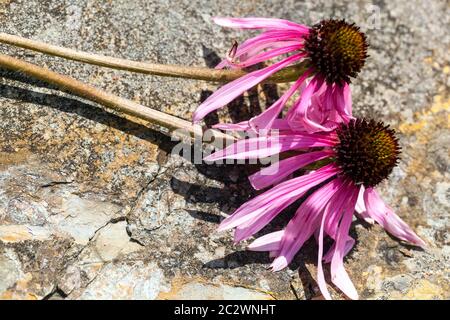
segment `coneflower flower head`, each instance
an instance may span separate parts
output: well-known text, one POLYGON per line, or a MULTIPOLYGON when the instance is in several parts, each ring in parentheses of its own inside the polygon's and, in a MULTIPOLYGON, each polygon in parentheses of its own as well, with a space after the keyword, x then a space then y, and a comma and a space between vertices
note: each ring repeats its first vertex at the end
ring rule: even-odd
POLYGON ((314 234, 319 245, 318 264, 318 283, 321 291, 327 299, 331 298, 325 282, 321 261, 331 263, 331 281, 350 298, 357 299, 358 295, 343 265, 343 259, 353 246, 355 241, 348 235, 354 211, 369 223, 376 222, 397 238, 418 246, 426 245, 392 209, 383 202, 374 187, 389 176, 399 159, 400 149, 394 130, 380 122, 363 119, 351 119, 329 132, 312 133, 300 132, 291 130, 284 119, 278 119, 276 123, 280 130, 264 136, 242 140, 205 158, 211 161, 223 159, 254 159, 266 157, 290 150, 303 150, 307 152, 289 157, 262 169, 248 178, 255 190, 275 186, 245 203, 230 216, 221 222, 219 230, 235 228, 234 238, 236 242, 247 239, 262 229, 282 211, 312 189, 313 191, 304 201, 284 229, 264 235, 249 245, 249 250, 268 251, 275 259, 272 264, 272 270, 277 271, 286 267, 309 238, 314 234), (292 173, 301 168, 318 162, 327 163, 317 170, 304 175, 289 179, 292 173), (331 238, 335 242, 324 255, 324 236, 331 238))
POLYGON ((366 37, 354 23, 350 24, 343 20, 323 20, 311 28, 309 35, 305 38, 304 49, 315 70, 323 76, 329 84, 335 83, 340 85, 344 82, 351 83, 350 77, 356 77, 363 67, 367 56, 367 51, 368 45, 366 37))
POLYGON ((334 148, 336 156, 335 162, 341 169, 344 175, 350 179, 357 185, 362 185, 368 187, 374 187, 383 180, 386 179, 398 162, 400 153, 400 149, 397 138, 394 130, 390 129, 381 122, 376 122, 373 120, 357 119, 353 119, 347 124, 341 124, 336 131, 339 142, 334 148))
POLYGON ((239 124, 219 124, 215 128, 226 129, 239 129, 257 131, 266 131, 273 128, 273 124, 289 100, 298 91, 301 96, 295 100, 286 117, 289 126, 296 131, 318 132, 334 130, 339 123, 352 120, 352 104, 349 83, 361 71, 367 57, 368 46, 365 35, 354 25, 341 20, 324 20, 311 27, 280 19, 254 18, 214 18, 215 23, 225 27, 248 29, 263 29, 264 32, 232 48, 225 59, 216 68, 243 68, 282 57, 280 61, 273 63, 267 67, 251 72, 244 76, 223 86, 199 106, 193 116, 194 122, 198 122, 209 113, 224 106, 249 89, 265 80, 272 75, 289 66, 300 63, 305 67, 291 87, 275 103, 260 114, 239 124))

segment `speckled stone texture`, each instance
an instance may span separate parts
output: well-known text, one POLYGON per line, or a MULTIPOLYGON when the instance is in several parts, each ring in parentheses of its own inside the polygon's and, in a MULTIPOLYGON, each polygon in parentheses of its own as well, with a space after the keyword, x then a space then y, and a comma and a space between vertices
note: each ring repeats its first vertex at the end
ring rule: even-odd
MULTIPOLYGON (((253 195, 245 177, 252 167, 241 165, 200 165, 170 154, 175 142, 146 123, 107 111, 103 107, 72 96, 28 77, 0 69, 0 297, 23 299, 181 299, 185 298, 246 299, 320 299, 316 282, 316 244, 310 241, 287 270, 275 274, 267 270, 270 260, 266 253, 245 252, 245 243, 234 246, 231 234, 215 232, 220 220, 253 195)), ((449 8, 446 1, 336 1, 201 1, 197 0, 165 1, 124 0, 112 1, 1 0, 0 5, 0 30, 90 52, 143 61, 204 66, 212 66, 225 54, 233 39, 240 41, 254 33, 222 29, 212 24, 211 17, 216 15, 277 17, 312 24, 323 18, 343 17, 362 26, 371 44, 367 65, 352 85, 355 114, 382 118, 398 130, 404 151, 401 163, 380 189, 382 196, 396 211, 428 244, 427 250, 419 250, 401 243, 388 235, 381 227, 354 221, 351 232, 358 241, 344 263, 362 299, 449 299, 449 144, 449 8)), ((188 119, 201 101, 217 88, 217 84, 140 75, 85 65, 1 45, 1 51, 71 76, 144 105, 188 119)), ((207 123, 243 119, 269 104, 285 86, 264 86, 253 90, 227 108, 207 118, 207 123)), ((332 288, 334 298, 345 298, 332 288)))

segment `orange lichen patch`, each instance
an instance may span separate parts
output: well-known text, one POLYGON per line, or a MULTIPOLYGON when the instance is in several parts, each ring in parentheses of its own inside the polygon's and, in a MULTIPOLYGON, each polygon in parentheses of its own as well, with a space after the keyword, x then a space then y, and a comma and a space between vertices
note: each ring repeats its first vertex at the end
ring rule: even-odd
POLYGON ((406 293, 404 293, 397 291, 392 291, 389 298, 391 299, 406 300, 421 300, 442 299, 446 299, 446 293, 444 284, 439 285, 424 279, 422 279, 415 283, 410 287, 406 293))
POLYGON ((26 150, 19 150, 19 151, 12 153, 0 152, 0 169, 3 169, 11 165, 21 164, 22 163, 26 162, 29 157, 30 157, 30 153, 26 150))
POLYGON ((427 149, 440 130, 450 129, 450 113, 448 112, 450 109, 450 99, 445 99, 440 95, 435 95, 433 103, 431 107, 415 114, 414 116, 416 120, 414 123, 401 123, 398 128, 400 132, 406 135, 415 137, 414 148, 408 148, 403 151, 409 155, 410 160, 408 164, 408 174, 418 177, 433 176, 442 176, 439 172, 434 169, 434 164, 430 163, 425 157, 427 149))
POLYGON ((50 238, 51 234, 48 230, 40 227, 28 227, 24 225, 0 225, 0 241, 7 243, 15 242, 19 242, 27 240, 44 240, 50 238))
POLYGON ((413 123, 402 123, 399 127, 399 131, 405 134, 410 134, 418 132, 427 127, 430 127, 436 124, 435 121, 441 122, 445 127, 450 128, 450 114, 447 114, 444 118, 440 115, 438 116, 436 115, 442 111, 450 111, 450 99, 444 99, 441 95, 436 95, 433 100, 433 103, 431 107, 420 112, 416 112, 414 116, 417 120, 413 123))
POLYGON ((30 287, 29 285, 33 278, 32 273, 26 273, 23 278, 18 280, 13 286, 10 290, 7 290, 0 294, 0 300, 37 300, 42 298, 30 291, 30 287))

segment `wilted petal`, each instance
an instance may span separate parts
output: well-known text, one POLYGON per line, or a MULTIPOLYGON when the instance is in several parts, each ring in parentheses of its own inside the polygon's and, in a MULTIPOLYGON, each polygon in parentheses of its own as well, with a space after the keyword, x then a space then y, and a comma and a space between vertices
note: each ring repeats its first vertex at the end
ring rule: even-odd
POLYGON ((336 142, 334 135, 311 135, 299 133, 295 134, 282 134, 278 135, 265 136, 240 140, 224 149, 218 151, 204 158, 207 161, 215 161, 223 159, 258 159, 268 157, 285 151, 297 149, 317 147, 327 147, 334 146, 336 142))
POLYGON ((223 86, 213 94, 197 108, 193 116, 193 121, 198 122, 202 119, 209 113, 227 104, 240 95, 249 89, 253 87, 275 73, 292 63, 299 60, 302 56, 302 54, 296 54, 270 66, 250 73, 235 80, 223 86))
POLYGON ((425 247, 426 243, 416 235, 412 229, 399 217, 395 214, 391 208, 386 205, 380 197, 375 189, 371 188, 367 188, 364 193, 364 197, 367 214, 383 227, 383 228, 394 236, 400 239, 421 247, 425 247))
POLYGON ((311 133, 321 131, 329 131, 333 130, 336 126, 326 126, 318 122, 314 118, 314 113, 312 116, 308 113, 312 111, 310 109, 312 96, 318 92, 321 88, 324 83, 324 79, 316 75, 311 80, 302 93, 301 97, 293 107, 288 111, 287 118, 290 124, 292 129, 300 128, 304 128, 306 131, 311 133))
POLYGON ((359 189, 353 186, 348 187, 352 189, 350 195, 347 199, 340 224, 338 228, 334 253, 331 260, 331 272, 332 282, 345 294, 352 299, 358 299, 358 294, 344 267, 343 260, 345 253, 345 248, 347 241, 349 229, 351 224, 354 210, 359 190, 359 189))
POLYGON ((230 216, 221 222, 218 230, 220 231, 240 226, 241 230, 246 230, 246 237, 250 236, 264 227, 268 223, 281 211, 295 201, 311 188, 335 175, 340 170, 335 166, 330 164, 316 171, 300 177, 289 180, 279 184, 271 189, 245 203, 230 216))
POLYGON ((281 19, 249 17, 245 18, 214 17, 213 19, 215 23, 221 26, 230 28, 249 29, 282 29, 293 30, 301 32, 305 34, 309 32, 309 27, 286 20, 281 19))
POLYGON ((275 232, 270 233, 258 238, 251 243, 247 248, 252 251, 275 251, 279 250, 279 248, 284 231, 280 230, 275 232))
POLYGON ((319 226, 321 213, 329 200, 333 195, 335 191, 339 188, 341 183, 339 179, 334 179, 316 191, 304 201, 286 227, 282 241, 279 255, 272 264, 272 270, 277 271, 283 269, 290 263, 295 255, 319 226))
POLYGON ((309 164, 327 157, 330 157, 332 153, 331 151, 318 151, 314 152, 310 152, 291 157, 280 161, 262 169, 248 177, 253 187, 257 190, 259 190, 275 184, 291 174, 300 168, 305 166, 309 164))
POLYGON ((257 131, 260 130, 267 130, 271 128, 273 123, 278 116, 289 99, 299 88, 310 74, 312 70, 307 70, 290 88, 290 89, 283 94, 275 103, 266 110, 259 115, 252 118, 249 122, 253 129, 257 131))

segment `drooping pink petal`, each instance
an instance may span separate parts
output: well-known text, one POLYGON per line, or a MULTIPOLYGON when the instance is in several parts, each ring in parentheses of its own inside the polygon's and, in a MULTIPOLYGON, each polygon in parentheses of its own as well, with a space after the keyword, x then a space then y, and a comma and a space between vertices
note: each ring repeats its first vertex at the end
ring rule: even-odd
POLYGON ((332 156, 332 152, 329 150, 322 151, 310 152, 291 157, 278 162, 266 167, 248 177, 254 189, 259 190, 275 184, 291 174, 298 169, 316 161, 332 156))
POLYGON ((372 218, 386 230, 394 236, 400 239, 421 247, 425 247, 426 243, 414 233, 414 232, 401 218, 396 215, 390 207, 386 205, 380 197, 375 189, 371 188, 366 188, 364 195, 365 205, 367 210, 367 214, 372 218))
POLYGON ((320 229, 318 237, 318 263, 317 278, 317 282, 322 294, 327 300, 331 300, 331 296, 329 293, 325 279, 322 264, 323 249, 324 227, 325 220, 327 217, 327 213, 325 210, 322 216, 322 217, 320 225, 320 229))
POLYGON ((308 113, 311 102, 312 96, 318 92, 322 87, 324 83, 324 79, 322 77, 315 75, 311 80, 302 93, 301 97, 293 107, 288 111, 287 118, 293 130, 296 128, 304 128, 306 131, 311 133, 321 131, 330 131, 334 129, 334 126, 325 126, 313 120, 308 113))
MULTIPOLYGON (((352 237, 348 236, 345 243, 344 250, 344 257, 350 252, 353 247, 355 243, 355 241, 352 237)), ((336 243, 333 243, 333 244, 325 255, 324 254, 323 261, 326 263, 330 263, 335 251, 336 247, 336 243)))
POLYGON ((303 54, 296 54, 270 66, 250 73, 234 81, 225 85, 217 91, 198 107, 193 116, 193 121, 198 122, 202 119, 209 113, 227 104, 246 91, 264 80, 273 74, 301 58, 303 54))
POLYGON ((329 135, 325 134, 321 135, 316 134, 312 135, 299 133, 293 134, 286 134, 282 133, 278 135, 265 136, 240 140, 224 149, 218 151, 204 158, 205 161, 215 161, 223 159, 259 159, 271 156, 285 151, 305 148, 320 147, 330 147, 336 145, 336 137, 333 135, 329 135))
POLYGON ((335 247, 334 253, 331 260, 331 278, 333 283, 345 294, 352 299, 358 299, 358 294, 344 267, 343 260, 345 253, 345 247, 347 242, 349 230, 352 220, 354 209, 356 203, 359 190, 356 186, 350 184, 350 196, 346 200, 346 204, 344 208, 341 221, 337 231, 335 247))
MULTIPOLYGON (((229 65, 233 65, 234 67, 241 68, 245 68, 256 64, 261 62, 266 61, 278 56, 289 53, 298 50, 303 46, 301 44, 297 44, 289 46, 285 46, 264 52, 261 53, 243 61, 234 63, 234 62, 229 61, 229 65)), ((302 55, 305 56, 305 54, 302 55)))
POLYGON ((216 69, 220 69, 227 66, 234 67, 233 61, 245 62, 261 52, 273 48, 295 45, 303 46, 303 42, 302 35, 298 32, 286 30, 278 30, 274 31, 267 31, 248 39, 238 46, 231 60, 229 56, 216 66, 216 69))
POLYGON ((274 232, 270 233, 258 238, 251 243, 247 248, 252 251, 275 251, 279 250, 279 248, 284 231, 284 230, 274 232))
POLYGON ((213 125, 212 128, 213 128, 226 131, 246 131, 250 129, 250 126, 248 121, 241 121, 243 122, 235 123, 221 123, 213 125))
POLYGON ((335 89, 333 93, 335 109, 336 109, 338 113, 347 124, 349 120, 353 118, 352 116, 351 95, 350 91, 349 86, 346 82, 342 85, 334 85, 335 89))
POLYGON ((365 205, 364 200, 364 195, 365 187, 361 185, 357 201, 355 208, 356 213, 369 224, 374 224, 375 222, 375 220, 368 215, 365 205))
POLYGON ((299 88, 305 80, 310 74, 312 70, 307 70, 280 98, 270 107, 259 115, 252 118, 249 122, 253 129, 257 131, 260 130, 267 130, 271 128, 274 121, 278 116, 289 99, 299 88))
POLYGON ((221 26, 230 28, 249 29, 282 29, 293 30, 301 32, 307 34, 309 31, 309 27, 286 20, 283 19, 265 18, 252 17, 242 18, 215 17, 212 19, 215 23, 221 26))
POLYGON ((295 201, 311 188, 332 177, 339 171, 339 168, 331 164, 316 171, 300 177, 289 180, 279 184, 271 189, 245 203, 230 216, 223 220, 219 227, 219 231, 221 231, 239 226, 242 228, 245 224, 249 236, 263 228, 268 223, 282 210, 295 201))
POLYGON ((274 260, 271 266, 274 271, 278 271, 286 267, 292 260, 295 255, 319 226, 322 211, 334 193, 340 186, 341 183, 339 179, 334 179, 315 192, 304 201, 286 227, 281 244, 279 256, 274 260))

